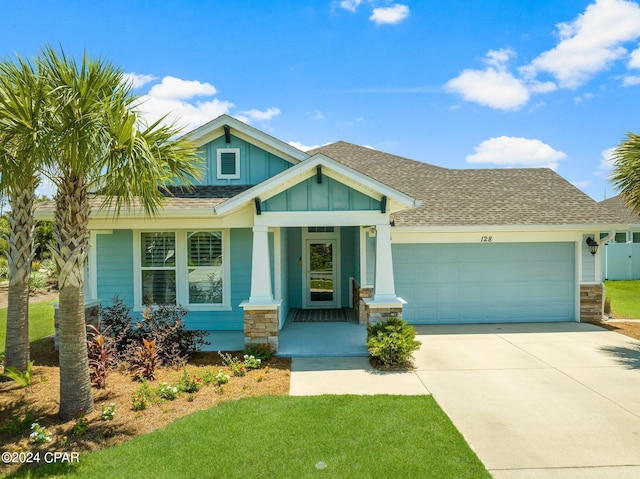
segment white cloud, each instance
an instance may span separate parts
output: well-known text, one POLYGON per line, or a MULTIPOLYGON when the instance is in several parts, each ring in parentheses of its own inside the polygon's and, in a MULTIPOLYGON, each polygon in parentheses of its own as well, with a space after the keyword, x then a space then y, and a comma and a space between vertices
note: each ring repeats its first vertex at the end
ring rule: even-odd
POLYGON ((208 83, 204 83, 194 80, 184 80, 169 76, 163 78, 161 83, 153 86, 148 94, 155 98, 180 99, 187 99, 199 96, 212 96, 217 93, 217 89, 212 85, 208 83))
POLYGON ((558 167, 558 161, 567 157, 565 153, 554 149, 550 146, 537 139, 529 139, 518 137, 510 137, 503 136, 483 141, 474 148, 475 153, 466 157, 466 161, 473 164, 484 163, 513 167, 546 167, 556 170, 558 167))
POLYGON ((615 165, 614 164, 613 154, 616 147, 612 147, 602 151, 601 154, 601 160, 598 169, 605 171, 609 171, 613 169, 615 165))
POLYGON ((397 24, 401 22, 409 16, 410 10, 408 6, 401 4, 394 4, 389 7, 382 7, 374 8, 372 14, 369 19, 378 25, 387 24, 397 24))
POLYGON ((147 74, 138 74, 134 72, 124 73, 124 81, 131 84, 134 89, 139 88, 157 79, 155 76, 147 74))
POLYGON ((623 77, 623 86, 633 86, 640 85, 640 76, 638 75, 627 75, 623 77))
POLYGON ((581 103, 585 100, 588 100, 593 98, 596 96, 592 93, 588 92, 584 94, 574 97, 573 101, 576 105, 581 103))
POLYGON ((588 180, 584 180, 582 181, 571 181, 571 184, 580 189, 583 190, 589 187, 592 183, 592 181, 588 180))
POLYGON ((528 65, 520 68, 520 73, 527 78, 531 79, 544 71, 554 76, 562 87, 575 88, 583 84, 596 74, 610 67, 613 62, 625 56, 626 51, 622 44, 640 37, 640 6, 635 2, 623 0, 597 0, 573 21, 556 25, 561 41, 556 47, 541 54, 528 65))
POLYGON ((307 113, 307 114, 311 120, 324 120, 325 118, 323 114, 320 110, 316 110, 312 111, 307 113))
POLYGON ((362 2, 362 0, 344 0, 340 1, 339 6, 344 9, 353 12, 355 12, 358 7, 362 2))
POLYGON ((630 57, 630 59, 628 63, 628 67, 634 69, 640 69, 640 45, 638 48, 631 52, 630 57))
POLYGON ((273 107, 263 111, 257 109, 253 109, 246 111, 239 112, 235 117, 240 120, 247 123, 251 123, 253 121, 267 121, 280 114, 281 112, 279 108, 273 107))
POLYGON ((521 81, 508 72, 489 67, 485 70, 465 70, 459 76, 448 81, 445 85, 446 90, 459 94, 464 100, 469 101, 500 110, 516 110, 528 103, 530 96, 528 89, 521 81))
POLYGON ((497 50, 491 50, 488 52, 483 60, 486 64, 497 69, 501 70, 505 69, 506 63, 512 58, 516 57, 516 53, 513 49, 509 48, 504 48, 497 50))
POLYGON ((289 141, 288 144, 302 151, 308 151, 317 148, 318 148, 322 145, 313 145, 311 146, 302 144, 302 143, 294 141, 289 141))

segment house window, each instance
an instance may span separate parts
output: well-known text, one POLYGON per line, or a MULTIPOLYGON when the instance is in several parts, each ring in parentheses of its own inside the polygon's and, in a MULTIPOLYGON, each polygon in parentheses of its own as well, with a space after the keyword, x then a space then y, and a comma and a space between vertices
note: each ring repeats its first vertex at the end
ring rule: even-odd
POLYGON ((627 241, 627 233, 625 232, 616 232, 615 237, 615 243, 626 243, 627 241))
POLYGON ((317 233, 334 232, 334 227, 307 227, 308 233, 317 233))
POLYGON ((175 232, 155 232, 153 233, 142 233, 140 240, 142 304, 176 304, 176 243, 175 232))
POLYGON ((188 279, 188 304, 221 304, 223 300, 222 288, 223 284, 223 277, 222 232, 188 232, 187 237, 188 279))
POLYGON ((633 232, 633 243, 640 243, 640 232, 633 232))
POLYGON ((217 151, 217 179, 240 179, 240 148, 219 148, 217 151))
POLYGON ((135 309, 140 310, 148 305, 159 304, 180 304, 191 310, 230 310, 230 290, 229 237, 229 231, 196 231, 178 230, 167 232, 138 232, 134 237, 135 292, 134 297, 135 309))

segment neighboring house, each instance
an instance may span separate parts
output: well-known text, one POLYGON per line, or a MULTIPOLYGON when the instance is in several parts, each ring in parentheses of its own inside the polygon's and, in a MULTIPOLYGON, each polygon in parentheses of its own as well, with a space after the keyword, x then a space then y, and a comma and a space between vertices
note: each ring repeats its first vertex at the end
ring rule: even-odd
MULTIPOLYGON (((186 135, 200 148, 208 163, 203 179, 192 191, 175 189, 157 218, 145 219, 139 210, 124 211, 115 219, 111 210, 94 208, 90 221, 91 239, 86 298, 106 301, 117 295, 138 312, 148 304, 179 303, 190 311, 186 318, 191 329, 244 331, 246 343, 270 342, 277 349, 280 331, 293 308, 353 308, 361 323, 399 315, 412 324, 571 321, 600 319, 602 313, 601 248, 592 256, 585 240, 619 227, 620 219, 549 169, 447 169, 339 141, 305 153, 225 114, 186 135)), ((52 218, 52 205, 40 207, 39 218, 52 218)), ((90 200, 98 206, 100 197, 90 200)))
POLYGON ((602 255, 602 280, 633 280, 640 279, 640 216, 633 212, 632 208, 626 206, 624 198, 619 195, 600 202, 600 204, 608 209, 619 217, 627 224, 625 228, 615 232, 614 236, 606 243, 602 255))

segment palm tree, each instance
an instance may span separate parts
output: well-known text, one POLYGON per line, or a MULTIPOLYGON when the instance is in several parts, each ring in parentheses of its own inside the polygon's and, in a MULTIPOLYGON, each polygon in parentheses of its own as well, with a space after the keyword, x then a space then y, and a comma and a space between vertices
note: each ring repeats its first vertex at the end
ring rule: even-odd
POLYGON ((35 65, 18 57, 15 61, 6 60, 0 63, 0 166, 2 173, 0 181, 0 190, 7 195, 10 207, 9 218, 9 249, 8 253, 9 277, 5 363, 22 371, 26 370, 30 357, 28 334, 29 279, 32 259, 35 253, 34 237, 35 221, 33 213, 36 188, 39 183, 38 169, 45 156, 47 124, 46 88, 35 65))
POLYGON ((637 214, 640 214, 640 135, 632 133, 628 133, 622 143, 615 148, 612 156, 614 161, 614 169, 611 174, 610 179, 614 185, 618 188, 625 199, 627 206, 631 207, 637 214))
POLYGON ((41 54, 40 61, 52 94, 51 102, 57 108, 53 122, 53 167, 44 172, 57 186, 53 254, 59 269, 59 310, 60 418, 69 420, 80 411, 87 413, 93 410, 87 355, 83 296, 84 270, 89 244, 88 224, 90 209, 87 199, 90 188, 100 188, 104 200, 102 206, 113 206, 116 215, 124 206, 140 205, 148 215, 156 214, 164 199, 163 190, 174 183, 187 184, 200 175, 200 160, 193 146, 182 138, 176 139, 177 128, 157 122, 147 127, 141 120, 137 108, 139 101, 132 93, 132 86, 124 81, 122 70, 102 59, 93 60, 85 54, 79 64, 72 58, 49 47, 41 54))

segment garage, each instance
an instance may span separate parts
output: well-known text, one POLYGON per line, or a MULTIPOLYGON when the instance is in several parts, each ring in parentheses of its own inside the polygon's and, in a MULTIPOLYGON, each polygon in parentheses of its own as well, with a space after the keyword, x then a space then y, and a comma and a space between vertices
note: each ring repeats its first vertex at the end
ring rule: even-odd
POLYGON ((575 275, 575 244, 570 242, 557 243, 491 243, 469 244, 396 244, 392 245, 396 294, 407 302, 403 308, 403 318, 413 324, 458 323, 536 322, 545 321, 575 321, 575 275))

